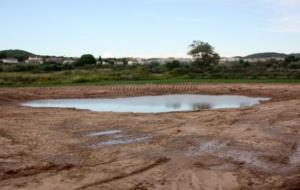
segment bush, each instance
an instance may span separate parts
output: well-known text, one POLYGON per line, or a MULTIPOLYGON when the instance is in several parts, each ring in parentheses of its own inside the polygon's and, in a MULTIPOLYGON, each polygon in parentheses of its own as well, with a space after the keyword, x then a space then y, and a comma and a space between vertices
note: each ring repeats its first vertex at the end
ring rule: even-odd
POLYGON ((166 63, 166 67, 168 70, 172 70, 176 68, 180 67, 180 62, 176 60, 166 63))
POLYGON ((93 55, 89 54, 84 54, 86 55, 82 55, 80 59, 77 61, 76 66, 80 66, 91 65, 95 65, 97 61, 96 60, 93 55))

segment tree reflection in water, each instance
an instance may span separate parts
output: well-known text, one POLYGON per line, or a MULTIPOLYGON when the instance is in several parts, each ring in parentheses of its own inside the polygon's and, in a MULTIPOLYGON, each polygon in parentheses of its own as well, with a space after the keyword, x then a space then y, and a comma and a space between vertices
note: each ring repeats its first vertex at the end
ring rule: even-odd
POLYGON ((194 104, 191 106, 193 111, 201 110, 206 109, 211 109, 212 107, 212 105, 207 103, 198 103, 194 104))
POLYGON ((176 110, 180 109, 182 105, 180 104, 182 103, 169 103, 165 105, 167 106, 165 107, 170 108, 174 108, 172 109, 176 110))

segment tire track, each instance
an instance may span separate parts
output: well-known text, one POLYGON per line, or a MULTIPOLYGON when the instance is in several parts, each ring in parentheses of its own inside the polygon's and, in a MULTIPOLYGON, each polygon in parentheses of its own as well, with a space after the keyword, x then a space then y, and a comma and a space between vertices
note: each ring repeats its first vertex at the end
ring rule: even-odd
POLYGON ((99 185, 111 182, 117 180, 118 180, 129 177, 130 176, 138 174, 144 172, 162 164, 166 163, 171 159, 167 158, 159 158, 154 162, 139 169, 133 171, 126 174, 117 175, 117 176, 111 178, 100 180, 90 183, 83 185, 74 189, 75 190, 80 190, 85 189, 90 187, 99 185))

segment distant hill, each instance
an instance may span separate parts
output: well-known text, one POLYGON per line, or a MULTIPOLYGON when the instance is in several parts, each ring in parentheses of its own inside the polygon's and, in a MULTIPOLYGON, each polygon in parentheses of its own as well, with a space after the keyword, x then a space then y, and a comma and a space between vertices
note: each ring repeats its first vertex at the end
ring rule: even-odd
POLYGON ((34 54, 26 51, 20 50, 2 50, 4 51, 0 51, 0 59, 7 58, 15 58, 19 60, 19 61, 23 61, 27 59, 29 58, 27 57, 34 56, 34 54))
POLYGON ((249 55, 244 58, 268 58, 272 57, 276 58, 274 57, 279 58, 284 58, 288 55, 287 54, 272 52, 267 52, 263 53, 258 53, 249 55))
POLYGON ((300 53, 293 53, 289 55, 291 55, 297 57, 299 57, 300 59, 300 53))

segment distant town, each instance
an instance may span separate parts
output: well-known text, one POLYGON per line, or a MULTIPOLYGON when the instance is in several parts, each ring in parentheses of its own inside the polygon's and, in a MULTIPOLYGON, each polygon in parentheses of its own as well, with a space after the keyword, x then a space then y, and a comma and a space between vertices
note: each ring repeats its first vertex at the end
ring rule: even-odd
MULTIPOLYGON (((52 63, 69 64, 73 64, 80 59, 77 57, 51 56, 46 56, 36 55, 20 50, 5 50, 0 52, 0 62, 8 64, 35 64, 52 63), (1 52, 5 52, 8 51, 16 51, 23 52, 24 57, 20 58, 14 55, 10 56, 3 53, 1 57, 1 52)), ((154 63, 163 64, 174 61, 178 61, 181 63, 186 63, 188 64, 193 62, 193 58, 175 58, 171 57, 167 58, 147 58, 149 59, 141 58, 133 58, 129 57, 125 58, 103 58, 99 57, 97 60, 97 64, 101 64, 106 65, 110 64, 115 65, 142 65, 154 63)), ((258 53, 243 57, 239 56, 233 57, 221 57, 219 62, 221 63, 238 62, 242 61, 247 62, 266 62, 271 60, 278 61, 284 61, 288 54, 276 53, 270 52, 272 53, 258 53)), ((292 55, 299 56, 299 54, 289 54, 292 55)))

